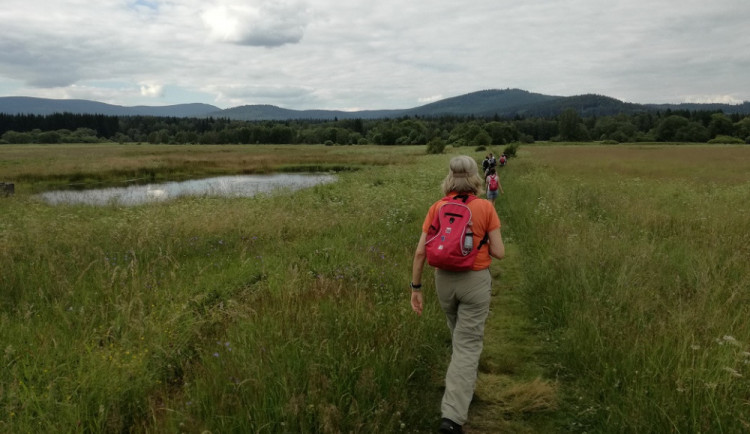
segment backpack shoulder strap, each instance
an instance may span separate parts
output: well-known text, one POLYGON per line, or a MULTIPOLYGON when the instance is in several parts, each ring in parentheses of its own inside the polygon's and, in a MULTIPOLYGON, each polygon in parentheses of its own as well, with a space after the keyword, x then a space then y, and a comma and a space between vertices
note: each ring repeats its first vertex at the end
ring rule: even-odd
POLYGON ((476 196, 472 194, 466 193, 462 193, 451 197, 452 196, 446 196, 445 200, 455 201, 459 201, 459 200, 465 204, 467 204, 476 199, 476 196))
POLYGON ((489 235, 486 231, 484 236, 481 240, 476 249, 479 250, 489 241, 489 235))

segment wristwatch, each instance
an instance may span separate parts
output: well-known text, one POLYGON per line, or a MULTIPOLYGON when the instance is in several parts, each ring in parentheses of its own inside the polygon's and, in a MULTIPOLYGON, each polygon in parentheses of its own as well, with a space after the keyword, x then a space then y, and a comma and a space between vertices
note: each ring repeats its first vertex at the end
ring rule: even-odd
POLYGON ((415 285, 413 282, 410 282, 410 287, 412 290, 413 291, 421 291, 421 289, 422 285, 420 284, 415 285))

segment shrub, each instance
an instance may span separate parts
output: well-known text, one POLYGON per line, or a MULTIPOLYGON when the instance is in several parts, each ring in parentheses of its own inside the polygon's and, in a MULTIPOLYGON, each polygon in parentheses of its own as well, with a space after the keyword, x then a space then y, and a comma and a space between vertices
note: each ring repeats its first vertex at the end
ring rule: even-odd
POLYGON ((428 142, 427 147, 427 154, 442 154, 445 149, 445 143, 440 137, 435 137, 428 142))
POLYGON ((516 152, 518 148, 520 145, 519 143, 512 143, 510 144, 504 148, 503 153, 504 154, 510 158, 510 157, 514 157, 516 156, 516 152))
POLYGON ((30 133, 21 132, 17 132, 12 130, 6 132, 2 135, 2 139, 8 143, 19 144, 23 144, 32 143, 32 137, 30 133))
POLYGON ((708 141, 709 144, 741 144, 746 143, 742 139, 730 136, 724 135, 719 135, 714 138, 708 141))
POLYGON ((41 133, 37 138, 37 142, 45 144, 53 144, 60 143, 61 139, 60 134, 54 131, 48 131, 41 133))

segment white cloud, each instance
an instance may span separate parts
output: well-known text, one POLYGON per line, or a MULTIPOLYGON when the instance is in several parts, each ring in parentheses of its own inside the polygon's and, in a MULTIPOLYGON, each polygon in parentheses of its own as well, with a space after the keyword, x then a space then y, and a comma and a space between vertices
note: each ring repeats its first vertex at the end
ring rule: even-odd
POLYGON ((689 95, 685 97, 684 102, 689 103, 711 103, 730 104, 734 105, 743 103, 743 99, 739 99, 732 95, 689 95))
POLYGON ((164 94, 164 88, 162 85, 150 83, 145 83, 140 85, 140 92, 142 96, 151 97, 162 97, 164 94))
POLYGON ((306 7, 304 3, 296 1, 283 1, 265 0, 261 2, 248 2, 228 1, 224 0, 209 7, 202 15, 203 21, 213 38, 222 41, 243 45, 273 47, 289 44, 297 43, 302 39, 307 22, 306 7))
POLYGON ((440 94, 427 97, 422 97, 417 99, 417 101, 421 104, 427 104, 438 101, 444 98, 443 95, 440 94))
POLYGON ((278 101, 286 101, 291 104, 291 107, 296 107, 300 105, 305 106, 309 103, 316 100, 313 89, 299 86, 281 86, 267 85, 263 86, 239 84, 234 84, 230 85, 215 85, 209 86, 208 91, 217 95, 216 103, 226 107, 246 105, 248 101, 253 101, 253 104, 263 104, 278 105, 278 101))

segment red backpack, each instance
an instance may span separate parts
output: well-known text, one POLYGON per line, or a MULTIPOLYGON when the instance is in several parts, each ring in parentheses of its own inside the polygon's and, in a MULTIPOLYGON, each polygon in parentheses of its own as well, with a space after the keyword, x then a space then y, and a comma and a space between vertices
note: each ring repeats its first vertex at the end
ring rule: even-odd
POLYGON ((497 175, 492 175, 490 176, 489 185, 489 189, 490 191, 494 191, 498 190, 498 186, 497 175))
POLYGON ((473 233, 470 226, 472 215, 471 211, 467 205, 477 197, 472 195, 458 195, 453 197, 447 196, 443 199, 445 203, 440 205, 427 233, 427 238, 425 244, 428 264, 436 268, 452 271, 466 271, 471 270, 476 256, 483 245, 488 241, 487 233, 477 247, 473 247, 473 233))

